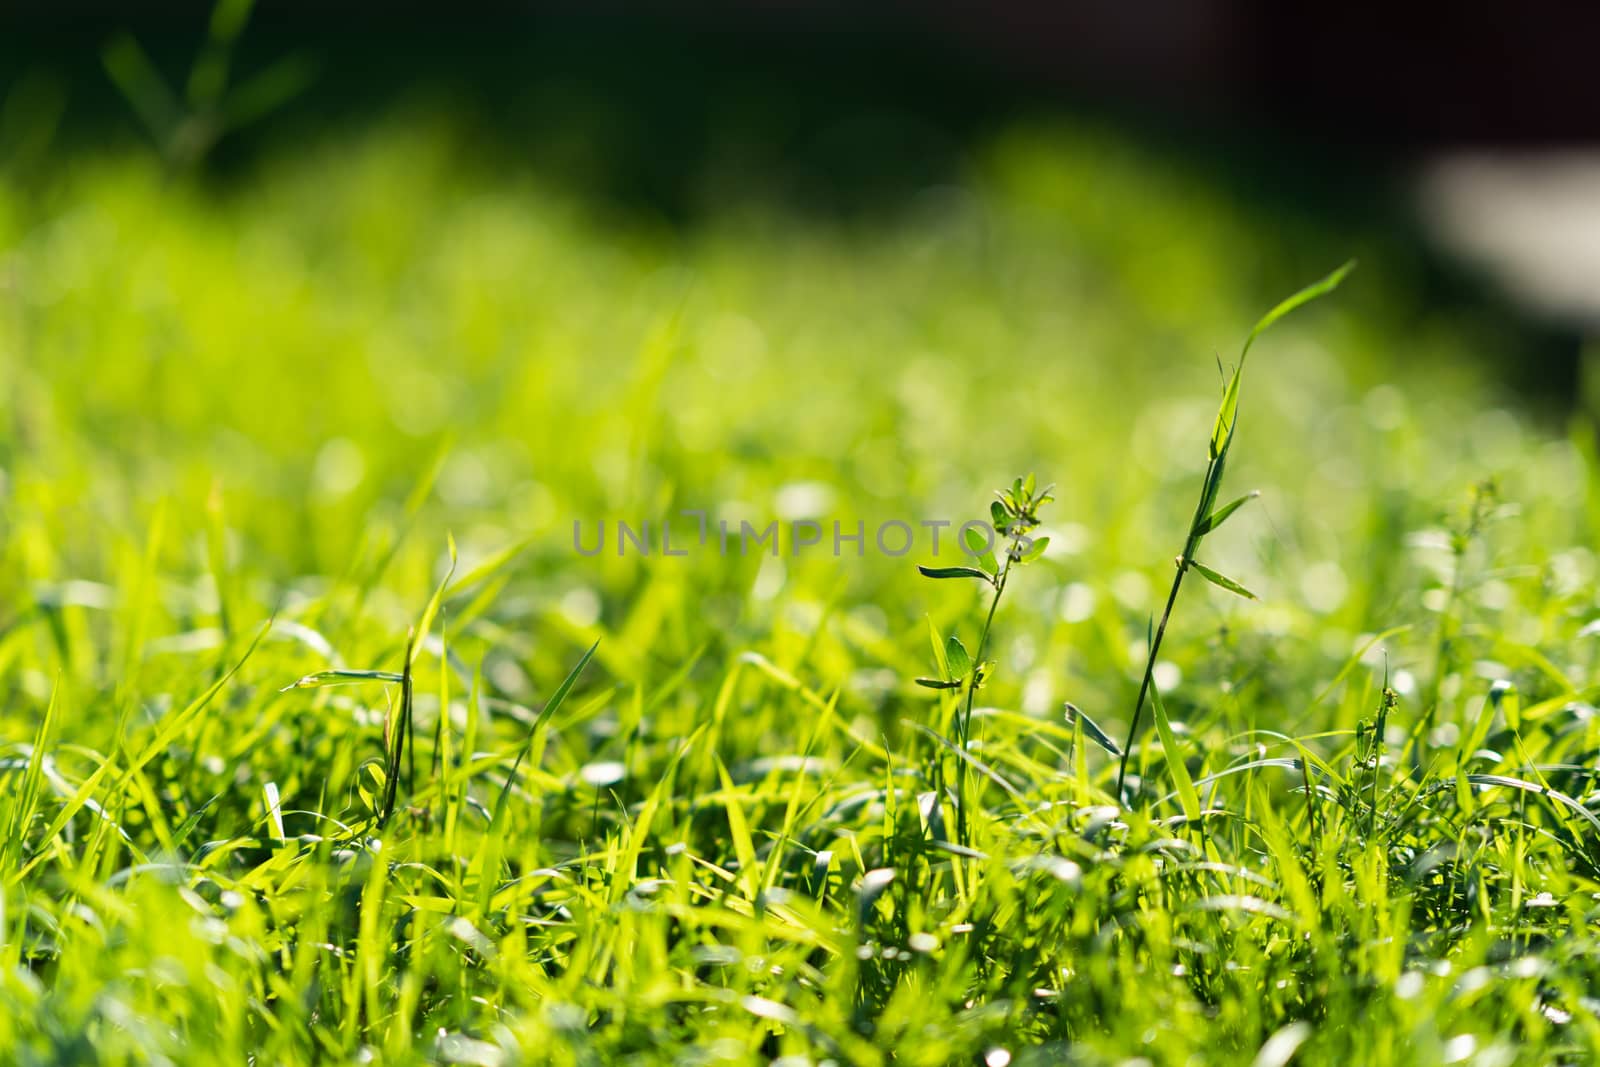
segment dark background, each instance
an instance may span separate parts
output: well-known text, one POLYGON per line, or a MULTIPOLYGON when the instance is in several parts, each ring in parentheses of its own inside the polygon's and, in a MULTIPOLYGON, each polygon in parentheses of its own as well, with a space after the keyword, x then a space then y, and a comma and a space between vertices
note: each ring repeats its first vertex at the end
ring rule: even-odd
MULTIPOLYGON (((469 79, 486 85, 571 72, 613 75, 661 62, 653 88, 670 94, 686 88, 682 74, 785 76, 792 102, 846 92, 884 97, 961 118, 999 109, 1067 103, 1132 108, 1183 120, 1274 129, 1389 154, 1457 144, 1547 144, 1600 138, 1600 109, 1592 75, 1594 43, 1600 39, 1600 6, 1546 1, 1514 5, 1384 6, 1283 4, 1264 0, 1131 0, 1074 4, 1005 0, 984 4, 882 2, 871 5, 795 1, 743 3, 268 3, 257 5, 245 51, 298 43, 323 52, 342 92, 357 82, 379 90, 410 79, 469 79)), ((134 30, 157 51, 194 45, 211 5, 177 0, 131 5, 100 0, 65 0, 0 8, 8 67, 81 57, 115 30, 134 30)))
MULTIPOLYGON (((475 147, 582 186, 609 200, 685 220, 717 205, 718 187, 701 180, 710 169, 810 210, 865 216, 957 170, 971 140, 1008 122, 1059 117, 1105 123, 1171 152, 1209 180, 1265 210, 1310 211, 1325 219, 1384 225, 1414 254, 1429 298, 1439 303, 1501 304, 1523 327, 1527 349, 1508 364, 1535 391, 1570 397, 1576 386, 1581 329, 1513 307, 1471 270, 1432 250, 1418 229, 1407 183, 1419 162, 1456 148, 1524 149, 1600 142, 1600 97, 1591 74, 1600 6, 1539 2, 1493 12, 1486 7, 1380 9, 1243 0, 837 4, 796 1, 756 3, 442 4, 260 4, 233 60, 236 80, 291 54, 315 64, 316 80, 266 121, 228 135, 205 157, 204 172, 224 177, 268 147, 417 101, 443 101, 475 131, 475 147)), ((204 38, 211 4, 173 0, 141 5, 71 0, 0 9, 0 92, 20 79, 43 76, 66 89, 54 140, 89 144, 141 135, 129 108, 104 73, 99 50, 116 33, 131 32, 176 85, 204 38)))

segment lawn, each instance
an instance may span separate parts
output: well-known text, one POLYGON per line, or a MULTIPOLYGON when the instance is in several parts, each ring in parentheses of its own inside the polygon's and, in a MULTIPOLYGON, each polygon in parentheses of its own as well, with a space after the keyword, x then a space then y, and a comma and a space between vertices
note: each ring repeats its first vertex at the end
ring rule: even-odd
POLYGON ((1362 1064, 1591 1062, 1600 1047, 1595 595, 1600 475, 1591 423, 1506 385, 1523 343, 1500 313, 1437 297, 1402 236, 1297 208, 1292 189, 1258 202, 1203 167, 1094 125, 1020 123, 974 141, 952 179, 851 213, 820 210, 709 179, 705 208, 674 218, 507 162, 440 111, 409 112, 265 151, 221 172, 172 173, 138 144, 61 146, 0 186, 0 1061, 22 1065, 312 1063, 1362 1064), (1245 340, 1264 312, 1354 255, 1359 269, 1255 339, 1233 423, 1215 421, 1245 340), (1010 491, 1037 558, 966 554, 958 527, 991 516, 995 490, 1010 491), (1140 694, 1180 552, 1186 577, 1140 694), (1195 547, 1185 537, 1226 501, 1255 492, 1195 547), (1006 576, 925 577, 918 567, 1005 570, 1006 576), (1226 479, 1203 498, 1220 443, 1226 479))

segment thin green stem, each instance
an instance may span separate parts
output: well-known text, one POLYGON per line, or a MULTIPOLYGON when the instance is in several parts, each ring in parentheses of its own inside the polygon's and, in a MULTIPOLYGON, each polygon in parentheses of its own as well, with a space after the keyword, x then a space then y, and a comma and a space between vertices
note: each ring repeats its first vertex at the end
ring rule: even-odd
POLYGON ((1118 798, 1122 798, 1129 760, 1138 732, 1143 709, 1153 680, 1153 670, 1185 573, 1186 554, 1179 561, 1162 616, 1149 650, 1127 740, 1120 760, 1116 791, 1118 798))
MULTIPOLYGON (((995 589, 972 659, 974 667, 968 682, 965 708, 957 730, 959 747, 966 752, 970 736, 970 724, 974 708, 978 678, 995 616, 1015 554, 1015 540, 1006 552, 1006 561, 995 580, 995 589)), ((958 843, 965 847, 970 846, 965 795, 965 785, 968 769, 963 760, 956 773, 958 843)))
MULTIPOLYGON (((1229 403, 1225 398, 1223 411, 1218 415, 1220 440, 1214 435, 1212 452, 1208 462, 1201 490, 1182 550, 1176 561, 1176 571, 1158 627, 1151 641, 1126 743, 1120 759, 1116 787, 1119 800, 1123 798, 1128 765, 1141 721, 1143 708, 1153 683, 1153 670, 1186 572, 1207 532, 1216 526, 1212 519, 1238 418, 1236 405, 1230 413, 1229 403)), ((1232 382, 1238 383, 1237 369, 1232 382)), ((1223 517, 1233 509, 1223 511, 1223 517)), ((1257 333, 1264 327, 1258 324, 1257 333)))
POLYGON ((1117 798, 1122 799, 1130 756, 1137 737, 1143 710, 1153 679, 1153 671, 1189 562, 1195 555, 1204 536, 1202 530, 1219 490, 1227 454, 1227 443, 1208 463, 1201 492, 1182 552, 1176 561, 1176 570, 1159 625, 1151 642, 1126 743, 1120 760, 1116 789, 1117 798))
MULTIPOLYGON (((974 664, 981 664, 998 605, 1004 590, 1011 563, 1010 554, 996 581, 995 591, 976 646, 973 660, 974 664)), ((977 682, 976 673, 968 687, 968 697, 963 728, 963 734, 969 729, 977 682)))

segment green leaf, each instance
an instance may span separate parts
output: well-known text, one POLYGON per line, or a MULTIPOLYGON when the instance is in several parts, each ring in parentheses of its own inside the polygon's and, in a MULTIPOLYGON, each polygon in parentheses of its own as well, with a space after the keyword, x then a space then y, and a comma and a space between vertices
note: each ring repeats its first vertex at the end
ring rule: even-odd
POLYGON ((985 572, 994 573, 999 568, 992 546, 992 537, 985 537, 976 527, 968 526, 962 530, 962 539, 969 553, 976 558, 985 572))
POLYGON ((414 663, 420 654, 457 565, 458 557, 457 547, 453 535, 447 532, 447 541, 449 564, 445 574, 425 607, 423 614, 416 628, 417 639, 409 654, 408 663, 414 663))
POLYGON ((1217 586, 1245 598, 1253 600, 1258 599, 1254 594, 1237 582, 1195 560, 1187 560, 1186 566, 1193 569, 1208 581, 1217 586))
POLYGON ((1024 564, 1033 562, 1042 556, 1050 542, 1050 538, 1046 536, 1033 539, 1030 544, 1021 555, 1019 562, 1024 564))
POLYGON ((9 823, 4 827, 5 836, 0 839, 0 861, 13 862, 19 861, 23 853, 25 836, 31 826, 41 798, 41 788, 51 731, 57 715, 58 699, 61 687, 59 680, 53 685, 43 718, 34 736, 32 747, 28 751, 27 767, 23 775, 20 799, 12 803, 9 823))
POLYGON ((1157 687, 1152 679, 1149 686, 1152 710, 1162 745, 1163 755, 1175 783, 1177 792, 1186 818, 1192 822, 1199 821, 1201 809, 1199 797, 1182 755, 1157 687))
POLYGON ((1210 459, 1215 460, 1223 454, 1231 439, 1236 419, 1241 374, 1243 361, 1233 369, 1224 391, 1224 395, 1215 420, 1209 447, 1210 459))
POLYGON ((382 807, 382 799, 386 792, 387 778, 380 758, 373 757, 363 762, 357 773, 357 791, 362 805, 369 817, 378 817, 382 807))
POLYGON ((935 662, 941 678, 949 678, 949 665, 945 653, 944 639, 930 616, 927 617, 930 638, 935 662))
POLYGON ((1068 701, 1064 706, 1064 712, 1067 720, 1081 726, 1085 734, 1114 756, 1121 757, 1122 749, 1088 715, 1068 701))
POLYGON ((729 827, 730 839, 738 863, 737 882, 744 891, 747 898, 753 899, 758 885, 757 879, 760 869, 755 847, 739 794, 720 756, 714 756, 721 788, 721 796, 729 827))
POLYGON ((1224 442, 1221 453, 1212 459, 1208 465, 1200 501, 1196 510, 1196 517, 1208 515, 1216 509, 1219 493, 1226 467, 1228 442, 1224 442))
POLYGON ((1545 784, 1497 774, 1470 774, 1465 777, 1469 784, 1479 786, 1496 786, 1516 789, 1555 801, 1583 819, 1596 834, 1600 834, 1600 819, 1579 801, 1567 794, 1558 791, 1545 784))
POLYGON ((1357 262, 1352 258, 1319 281, 1314 282, 1282 301, 1263 316, 1252 330, 1241 352, 1241 365, 1255 339, 1281 318, 1300 307, 1335 290, 1355 267, 1357 262))
POLYGON ((1008 516, 1004 504, 998 500, 990 502, 990 513, 993 527, 998 531, 1004 529, 1008 522, 1008 516))
POLYGON ((368 670, 330 669, 304 676, 289 685, 282 688, 280 692, 293 689, 314 688, 328 685, 349 684, 370 681, 375 681, 393 684, 401 683, 404 679, 402 674, 388 671, 368 670))
POLYGON ((1239 362, 1229 377, 1214 425, 1210 442, 1210 457, 1214 460, 1224 454, 1230 442, 1236 420, 1242 369, 1251 346, 1258 336, 1281 318, 1303 305, 1334 290, 1356 265, 1352 259, 1322 279, 1309 285, 1282 301, 1261 318, 1252 330, 1242 348, 1239 362))
POLYGON ((562 705, 579 677, 593 656, 598 647, 598 638, 587 650, 552 694, 545 704, 536 715, 534 725, 529 735, 529 745, 538 730, 562 705))
POLYGON ((988 582, 992 581, 990 574, 977 568, 966 566, 935 568, 919 565, 918 570, 923 576, 934 579, 973 578, 977 578, 988 582))
POLYGON ((1212 512, 1196 527, 1195 534, 1197 538, 1210 533, 1222 525, 1237 509, 1250 500, 1260 496, 1259 491, 1252 491, 1212 512))
POLYGON ((465 575, 454 580, 444 591, 445 600, 454 597, 493 574, 512 560, 532 543, 532 537, 512 544, 489 556, 465 575))
POLYGON ((957 681, 950 681, 939 679, 923 677, 917 677, 915 681, 917 685, 932 689, 945 690, 959 688, 961 683, 957 681))
POLYGON ((951 678, 956 679, 963 679, 972 671, 972 664, 969 654, 957 636, 951 635, 947 641, 945 651, 951 678))
MULTIPOLYGON (((564 702, 578 678, 593 656, 599 644, 598 640, 592 644, 538 712, 501 788, 490 818, 488 831, 482 839, 479 852, 474 861, 479 873, 478 905, 480 912, 487 911, 498 877, 500 858, 504 837, 499 831, 505 825, 505 815, 521 765, 529 756, 549 720, 564 702)), ((669 774, 699 731, 698 727, 669 766, 669 774)), ((658 792, 668 784, 669 779, 664 777, 656 787, 658 792)))

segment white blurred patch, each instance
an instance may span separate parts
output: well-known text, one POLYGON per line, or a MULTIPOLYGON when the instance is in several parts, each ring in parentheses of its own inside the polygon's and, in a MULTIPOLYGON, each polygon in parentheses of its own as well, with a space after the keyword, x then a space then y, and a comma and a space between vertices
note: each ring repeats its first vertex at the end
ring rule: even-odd
POLYGON ((457 506, 481 505, 487 502, 492 488, 493 479, 487 464, 479 457, 471 453, 457 453, 450 456, 442 469, 438 482, 439 495, 449 504, 457 506))
POLYGON ((626 775, 626 766, 619 761, 597 761, 584 765, 578 773, 584 782, 597 789, 612 786, 622 781, 626 775))
POLYGON ((1181 669, 1175 664, 1169 661, 1158 661, 1152 671, 1152 679, 1158 691, 1165 693, 1174 690, 1181 683, 1182 677, 1181 669))
POLYGON ((834 498, 833 489, 825 483, 810 481, 788 483, 779 489, 775 498, 775 509, 778 516, 785 520, 815 519, 825 514, 831 506, 834 498))
POLYGON ((1444 158, 1429 166, 1421 176, 1418 189, 1422 218, 1440 243, 1489 270, 1516 297, 1549 313, 1600 324, 1600 289, 1593 280, 1600 275, 1600 152, 1590 150, 1503 154, 1467 153, 1444 158))
POLYGON ((1150 581, 1141 571, 1127 570, 1116 575, 1112 580, 1110 587, 1111 594, 1121 606, 1130 610, 1140 610, 1146 607, 1150 598, 1150 581))
POLYGON ((1311 565, 1305 569, 1300 578, 1300 590, 1308 606, 1319 613, 1328 613, 1337 609, 1344 601, 1348 592, 1348 582, 1341 568, 1332 560, 1311 565))
POLYGON ((1041 715, 1050 712, 1055 706, 1052 696, 1052 683, 1050 672, 1045 669, 1038 669, 1028 673, 1021 700, 1022 710, 1030 714, 1041 715))
POLYGON ((1513 589, 1507 582, 1497 579, 1491 579, 1480 584, 1476 592, 1475 600, 1485 608, 1496 611, 1507 610, 1513 603, 1513 589))
POLYGON ((365 476, 366 470, 363 454, 354 442, 346 438, 335 438, 324 444, 317 454, 313 467, 311 481, 314 494, 325 499, 335 499, 345 496, 359 486, 365 476))
POLYGON ((1069 522, 1047 527, 1038 536, 1047 535, 1052 539, 1047 554, 1052 557, 1076 555, 1088 547, 1092 540, 1092 533, 1089 528, 1079 523, 1069 522))
POLYGON ((1080 623, 1092 617, 1096 600, 1094 590, 1084 582, 1073 582, 1065 587, 1060 595, 1059 612, 1061 620, 1070 623, 1080 623))
POLYGON ((569 591, 562 598, 559 605, 562 615, 575 626, 586 627, 594 625, 599 619, 602 605, 598 594, 592 589, 580 586, 569 591))
POLYGON ((752 588, 752 597, 760 601, 771 600, 781 591, 786 579, 786 571, 781 561, 774 557, 769 556, 764 559, 752 588))
POLYGON ((1470 1034, 1462 1034, 1449 1039, 1445 1044, 1441 1061, 1447 1065, 1464 1061, 1471 1057, 1477 1048, 1476 1038, 1470 1034))

